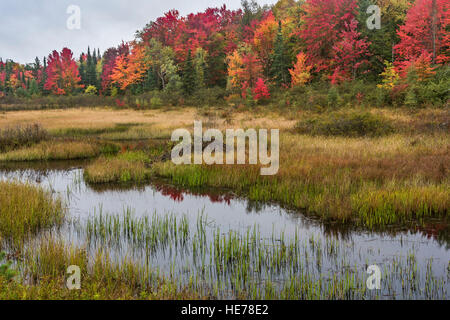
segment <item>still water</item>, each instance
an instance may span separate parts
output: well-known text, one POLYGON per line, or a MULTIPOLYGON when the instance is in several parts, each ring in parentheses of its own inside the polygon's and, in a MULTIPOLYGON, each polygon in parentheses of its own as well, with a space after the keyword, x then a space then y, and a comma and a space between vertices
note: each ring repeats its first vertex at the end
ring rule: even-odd
MULTIPOLYGON (((68 210, 68 221, 60 234, 67 242, 83 246, 88 242, 92 251, 104 246, 111 252, 111 256, 118 261, 126 256, 150 266, 164 275, 178 278, 180 282, 192 281, 193 275, 207 287, 214 286, 213 282, 224 281, 226 286, 232 282, 224 272, 220 280, 217 275, 217 262, 213 268, 213 248, 205 248, 203 253, 197 254, 193 242, 198 241, 197 233, 186 246, 159 246, 150 251, 122 238, 119 246, 89 238, 85 230, 86 223, 97 216, 122 216, 128 213, 135 219, 171 216, 186 219, 192 235, 198 230, 199 220, 204 224, 205 243, 212 243, 217 235, 226 237, 232 232, 244 238, 257 229, 258 240, 273 246, 299 242, 301 248, 298 252, 302 261, 302 266, 312 278, 328 280, 335 274, 343 275, 343 269, 351 269, 353 273, 358 273, 357 281, 363 282, 360 287, 365 287, 368 265, 376 265, 385 273, 382 293, 366 292, 362 297, 433 298, 446 298, 450 288, 449 274, 450 260, 449 227, 441 224, 431 224, 416 231, 402 230, 380 233, 326 225, 299 212, 287 210, 275 205, 256 203, 235 196, 229 192, 207 192, 195 193, 179 189, 164 182, 157 182, 144 186, 88 186, 83 179, 83 163, 57 163, 49 165, 44 163, 34 168, 15 166, 11 168, 0 168, 0 179, 25 181, 42 186, 63 198, 68 210), (407 293, 401 287, 402 278, 411 276, 403 274, 418 269, 417 289, 407 293), (430 281, 435 281, 436 292, 428 296, 424 293, 430 281), (205 267, 212 273, 205 277, 205 267)), ((286 262, 289 266, 279 267, 277 272, 273 272, 270 264, 260 269, 259 281, 270 279, 278 283, 293 275, 292 266, 298 260, 286 262)), ((236 297, 232 290, 222 290, 220 297, 231 298, 236 297)), ((274 253, 268 249, 262 255, 274 253)))

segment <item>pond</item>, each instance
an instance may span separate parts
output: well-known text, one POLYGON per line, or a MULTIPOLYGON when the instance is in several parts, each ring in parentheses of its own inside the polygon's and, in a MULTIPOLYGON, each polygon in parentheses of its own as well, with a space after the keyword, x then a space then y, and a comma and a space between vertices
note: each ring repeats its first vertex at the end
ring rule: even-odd
POLYGON ((393 230, 389 232, 373 232, 324 224, 297 211, 291 211, 272 204, 255 203, 223 191, 194 192, 180 189, 160 181, 144 186, 88 186, 83 179, 83 163, 59 163, 0 167, 0 179, 25 181, 42 186, 63 198, 68 209, 67 223, 61 229, 52 231, 69 243, 85 247, 92 255, 100 248, 108 251, 111 258, 118 263, 128 259, 143 266, 157 275, 172 279, 182 286, 192 286, 201 292, 211 293, 218 298, 281 298, 294 299, 315 298, 398 299, 422 298, 447 299, 450 286, 450 258, 449 229, 447 225, 432 224, 414 232, 407 230, 393 230), (367 283, 370 275, 367 270, 374 264, 381 272, 380 289, 371 290, 367 283))

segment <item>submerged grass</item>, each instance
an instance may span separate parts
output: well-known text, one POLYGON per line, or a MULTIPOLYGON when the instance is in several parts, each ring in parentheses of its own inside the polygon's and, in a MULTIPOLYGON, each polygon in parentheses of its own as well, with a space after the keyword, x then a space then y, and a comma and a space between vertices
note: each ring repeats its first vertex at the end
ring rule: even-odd
POLYGON ((60 199, 54 199, 51 193, 41 188, 25 184, 13 182, 0 182, 0 239, 11 241, 16 244, 20 243, 31 235, 35 234, 41 230, 50 228, 61 223, 64 217, 65 210, 60 199))
POLYGON ((137 217, 128 209, 123 215, 96 213, 85 221, 76 225, 77 233, 83 240, 83 246, 70 245, 55 236, 44 237, 29 245, 24 252, 24 260, 18 267, 23 280, 7 280, 0 275, 0 299, 220 299, 384 299, 389 298, 412 299, 446 299, 448 279, 446 275, 435 277, 433 273, 433 260, 428 260, 426 269, 420 268, 414 250, 403 256, 394 256, 382 263, 382 290, 368 290, 366 286, 367 275, 365 263, 353 264, 346 259, 356 250, 350 242, 327 238, 302 238, 298 230, 287 237, 283 231, 273 231, 271 236, 262 236, 258 225, 245 229, 220 229, 202 213, 198 214, 196 223, 189 223, 186 216, 177 216, 173 214, 137 217), (69 265, 79 266, 82 273, 81 290, 69 290, 65 288, 66 270, 69 265), (156 268, 152 262, 166 257, 167 261, 163 269, 156 268))
POLYGON ((40 239, 35 246, 25 251, 24 261, 21 265, 23 279, 29 279, 26 281, 8 280, 0 275, 0 299, 29 300, 73 300, 77 299, 90 300, 144 299, 149 300, 174 299, 200 299, 204 298, 193 290, 179 288, 178 284, 134 263, 131 259, 125 259, 120 263, 113 263, 106 252, 99 250, 89 256, 86 249, 66 244, 62 241, 54 237, 40 239), (69 265, 79 266, 82 273, 82 290, 68 290, 66 286, 66 270, 69 265))

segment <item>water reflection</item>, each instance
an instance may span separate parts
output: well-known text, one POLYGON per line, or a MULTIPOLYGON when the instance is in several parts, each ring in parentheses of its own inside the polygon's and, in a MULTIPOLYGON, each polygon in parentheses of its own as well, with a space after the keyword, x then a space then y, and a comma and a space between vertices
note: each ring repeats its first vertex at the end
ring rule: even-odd
MULTIPOLYGON (((227 190, 184 190, 161 181, 155 181, 150 185, 103 185, 89 186, 83 179, 83 163, 71 162, 53 167, 48 164, 38 164, 33 168, 9 166, 0 171, 0 179, 28 181, 42 186, 61 196, 67 202, 70 222, 61 233, 65 240, 78 245, 84 246, 86 242, 84 223, 95 217, 99 217, 99 213, 123 216, 125 212, 131 211, 136 219, 173 216, 186 217, 191 231, 197 230, 199 218, 204 214, 207 218, 205 237, 207 243, 214 243, 215 234, 226 235, 232 231, 238 232, 240 237, 247 234, 257 226, 260 239, 271 242, 270 248, 290 242, 294 239, 302 246, 302 257, 310 260, 309 272, 316 278, 323 277, 327 278, 330 274, 343 272, 354 266, 360 275, 366 275, 367 265, 375 264, 392 271, 390 275, 394 276, 393 285, 399 293, 404 275, 395 269, 399 262, 405 268, 416 268, 425 272, 432 269, 432 276, 447 280, 450 257, 449 245, 450 241, 448 223, 441 221, 428 221, 419 226, 407 229, 393 229, 381 232, 367 231, 351 225, 325 223, 296 211, 283 208, 277 205, 250 201, 237 197, 227 190), (409 263, 412 256, 415 264, 409 263), (434 267, 428 268, 431 260, 434 267)), ((125 239, 119 239, 118 248, 111 247, 111 255, 118 259, 132 255, 134 258, 161 270, 170 270, 177 275, 185 276, 189 275, 188 271, 201 273, 203 261, 209 261, 209 251, 205 252, 200 260, 189 250, 181 252, 172 248, 157 250, 150 255, 125 239)), ((428 278, 426 274, 421 274, 419 286, 424 286, 428 278)), ((275 274, 275 281, 284 280, 287 274, 275 274)), ((92 251, 99 246, 103 248, 105 243, 94 241, 92 251)), ((443 282, 444 289, 449 290, 450 282, 443 282)), ((212 269, 214 274, 214 266, 207 264, 212 269)), ((224 282, 228 281, 224 274, 224 282)))

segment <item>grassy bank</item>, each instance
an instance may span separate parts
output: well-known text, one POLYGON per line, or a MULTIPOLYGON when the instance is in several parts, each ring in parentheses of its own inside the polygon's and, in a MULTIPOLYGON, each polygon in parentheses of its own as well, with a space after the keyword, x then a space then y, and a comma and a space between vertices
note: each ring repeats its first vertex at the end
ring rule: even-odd
POLYGON ((155 164, 152 168, 154 174, 168 179, 178 185, 190 188, 219 187, 229 188, 241 195, 253 200, 275 202, 297 209, 304 209, 322 219, 341 222, 353 222, 369 228, 384 227, 393 224, 406 224, 430 217, 448 217, 448 210, 450 203, 449 182, 447 165, 450 159, 447 135, 419 136, 412 137, 400 135, 394 135, 378 138, 314 137, 299 134, 285 133, 280 136, 280 169, 277 175, 272 177, 260 176, 258 167, 245 165, 237 166, 208 166, 204 165, 176 166, 169 162, 155 164))
POLYGON ((26 148, 20 149, 0 154, 0 161, 36 161, 59 160, 70 160, 92 158, 98 156, 102 151, 101 146, 93 142, 73 141, 46 141, 26 148))

